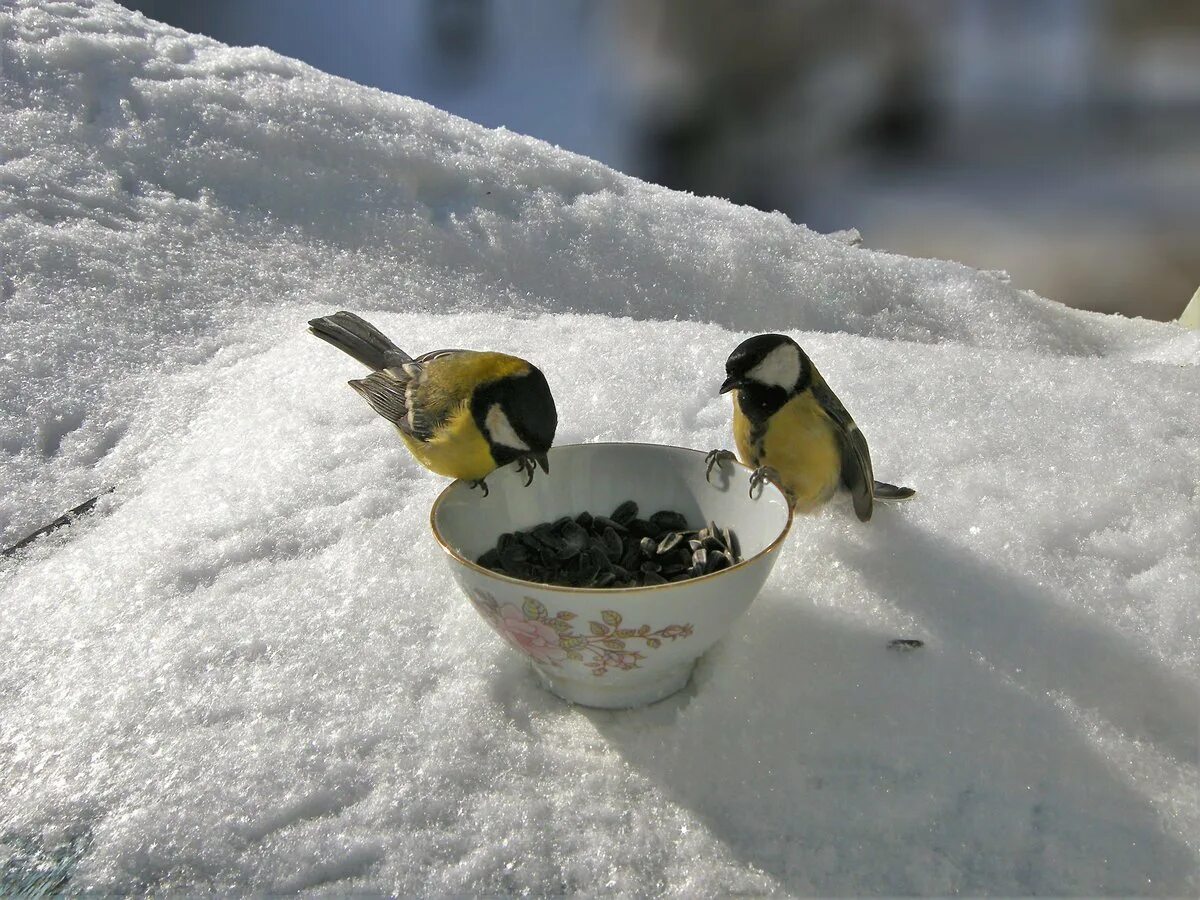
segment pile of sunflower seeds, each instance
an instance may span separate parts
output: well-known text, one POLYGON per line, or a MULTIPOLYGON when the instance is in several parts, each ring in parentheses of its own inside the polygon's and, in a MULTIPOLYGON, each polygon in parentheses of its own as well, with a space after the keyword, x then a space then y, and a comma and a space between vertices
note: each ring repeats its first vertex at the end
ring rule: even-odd
POLYGON ((594 515, 585 511, 572 518, 568 516, 521 531, 501 533, 496 546, 478 557, 477 564, 499 573, 526 580, 571 587, 625 588, 678 582, 719 571, 742 561, 737 534, 712 522, 699 528, 691 528, 683 514, 669 510, 657 511, 646 519, 638 518, 638 503, 630 500, 619 505, 609 516, 594 515))

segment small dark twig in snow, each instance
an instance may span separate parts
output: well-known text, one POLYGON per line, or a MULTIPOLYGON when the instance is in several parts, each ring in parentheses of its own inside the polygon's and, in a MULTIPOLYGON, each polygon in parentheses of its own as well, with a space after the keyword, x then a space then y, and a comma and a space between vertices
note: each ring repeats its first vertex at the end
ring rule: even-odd
POLYGON ((108 488, 99 495, 91 498, 71 509, 63 515, 46 525, 23 538, 13 545, 0 552, 1 556, 10 556, 36 539, 57 529, 69 525, 80 517, 92 511, 99 499, 106 494, 113 492, 116 488, 108 488))

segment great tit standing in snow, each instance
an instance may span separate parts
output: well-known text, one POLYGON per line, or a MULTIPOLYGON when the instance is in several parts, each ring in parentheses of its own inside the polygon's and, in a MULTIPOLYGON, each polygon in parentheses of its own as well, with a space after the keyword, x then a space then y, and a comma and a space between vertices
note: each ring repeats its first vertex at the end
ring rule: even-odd
POLYGON ((499 467, 514 462, 531 483, 536 465, 549 472, 547 456, 555 435, 558 414, 544 373, 524 359, 500 353, 463 350, 438 350, 413 359, 375 327, 353 313, 343 311, 309 321, 310 331, 373 370, 367 377, 348 382, 377 413, 394 425, 418 462, 435 473, 472 482, 487 492, 485 477, 499 467))
MULTIPOLYGON (((904 500, 916 494, 912 489, 875 481, 866 440, 847 411, 799 345, 786 335, 764 334, 745 340, 732 352, 726 363, 727 376, 719 393, 733 392, 733 428, 738 459, 756 470, 750 484, 759 487, 766 478, 774 481, 784 490, 798 512, 811 512, 824 505, 841 486, 850 492, 856 514, 862 522, 871 519, 874 500, 904 500)), ((708 455, 709 472, 724 459, 734 455, 726 450, 714 450, 708 455)))

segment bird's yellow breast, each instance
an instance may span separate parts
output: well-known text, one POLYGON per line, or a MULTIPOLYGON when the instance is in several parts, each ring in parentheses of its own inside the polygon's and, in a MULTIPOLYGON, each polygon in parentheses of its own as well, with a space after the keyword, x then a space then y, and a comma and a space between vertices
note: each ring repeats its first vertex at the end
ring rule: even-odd
POLYGON ((450 416, 434 437, 427 441, 419 441, 400 431, 401 436, 412 453, 421 464, 435 473, 454 478, 473 480, 482 479, 496 468, 496 463, 486 439, 477 426, 468 405, 464 404, 450 416))
POLYGON ((742 462, 753 467, 768 466, 775 469, 798 511, 809 512, 824 504, 835 492, 840 481, 841 455, 833 424, 811 393, 807 390, 791 399, 758 428, 742 413, 736 390, 734 396, 734 435, 739 457, 742 462))

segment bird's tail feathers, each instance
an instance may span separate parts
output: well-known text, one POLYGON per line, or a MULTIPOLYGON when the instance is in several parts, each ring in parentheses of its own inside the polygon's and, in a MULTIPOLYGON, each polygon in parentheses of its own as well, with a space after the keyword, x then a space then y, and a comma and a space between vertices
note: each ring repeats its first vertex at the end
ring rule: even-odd
POLYGON ((910 499, 915 495, 916 491, 911 488, 899 486, 884 482, 875 481, 873 488, 874 499, 885 501, 901 501, 910 499))
POLYGON ((309 324, 311 333, 341 350, 373 370, 379 370, 390 367, 397 367, 413 360, 373 325, 351 312, 341 311, 331 315, 310 320, 309 324))

